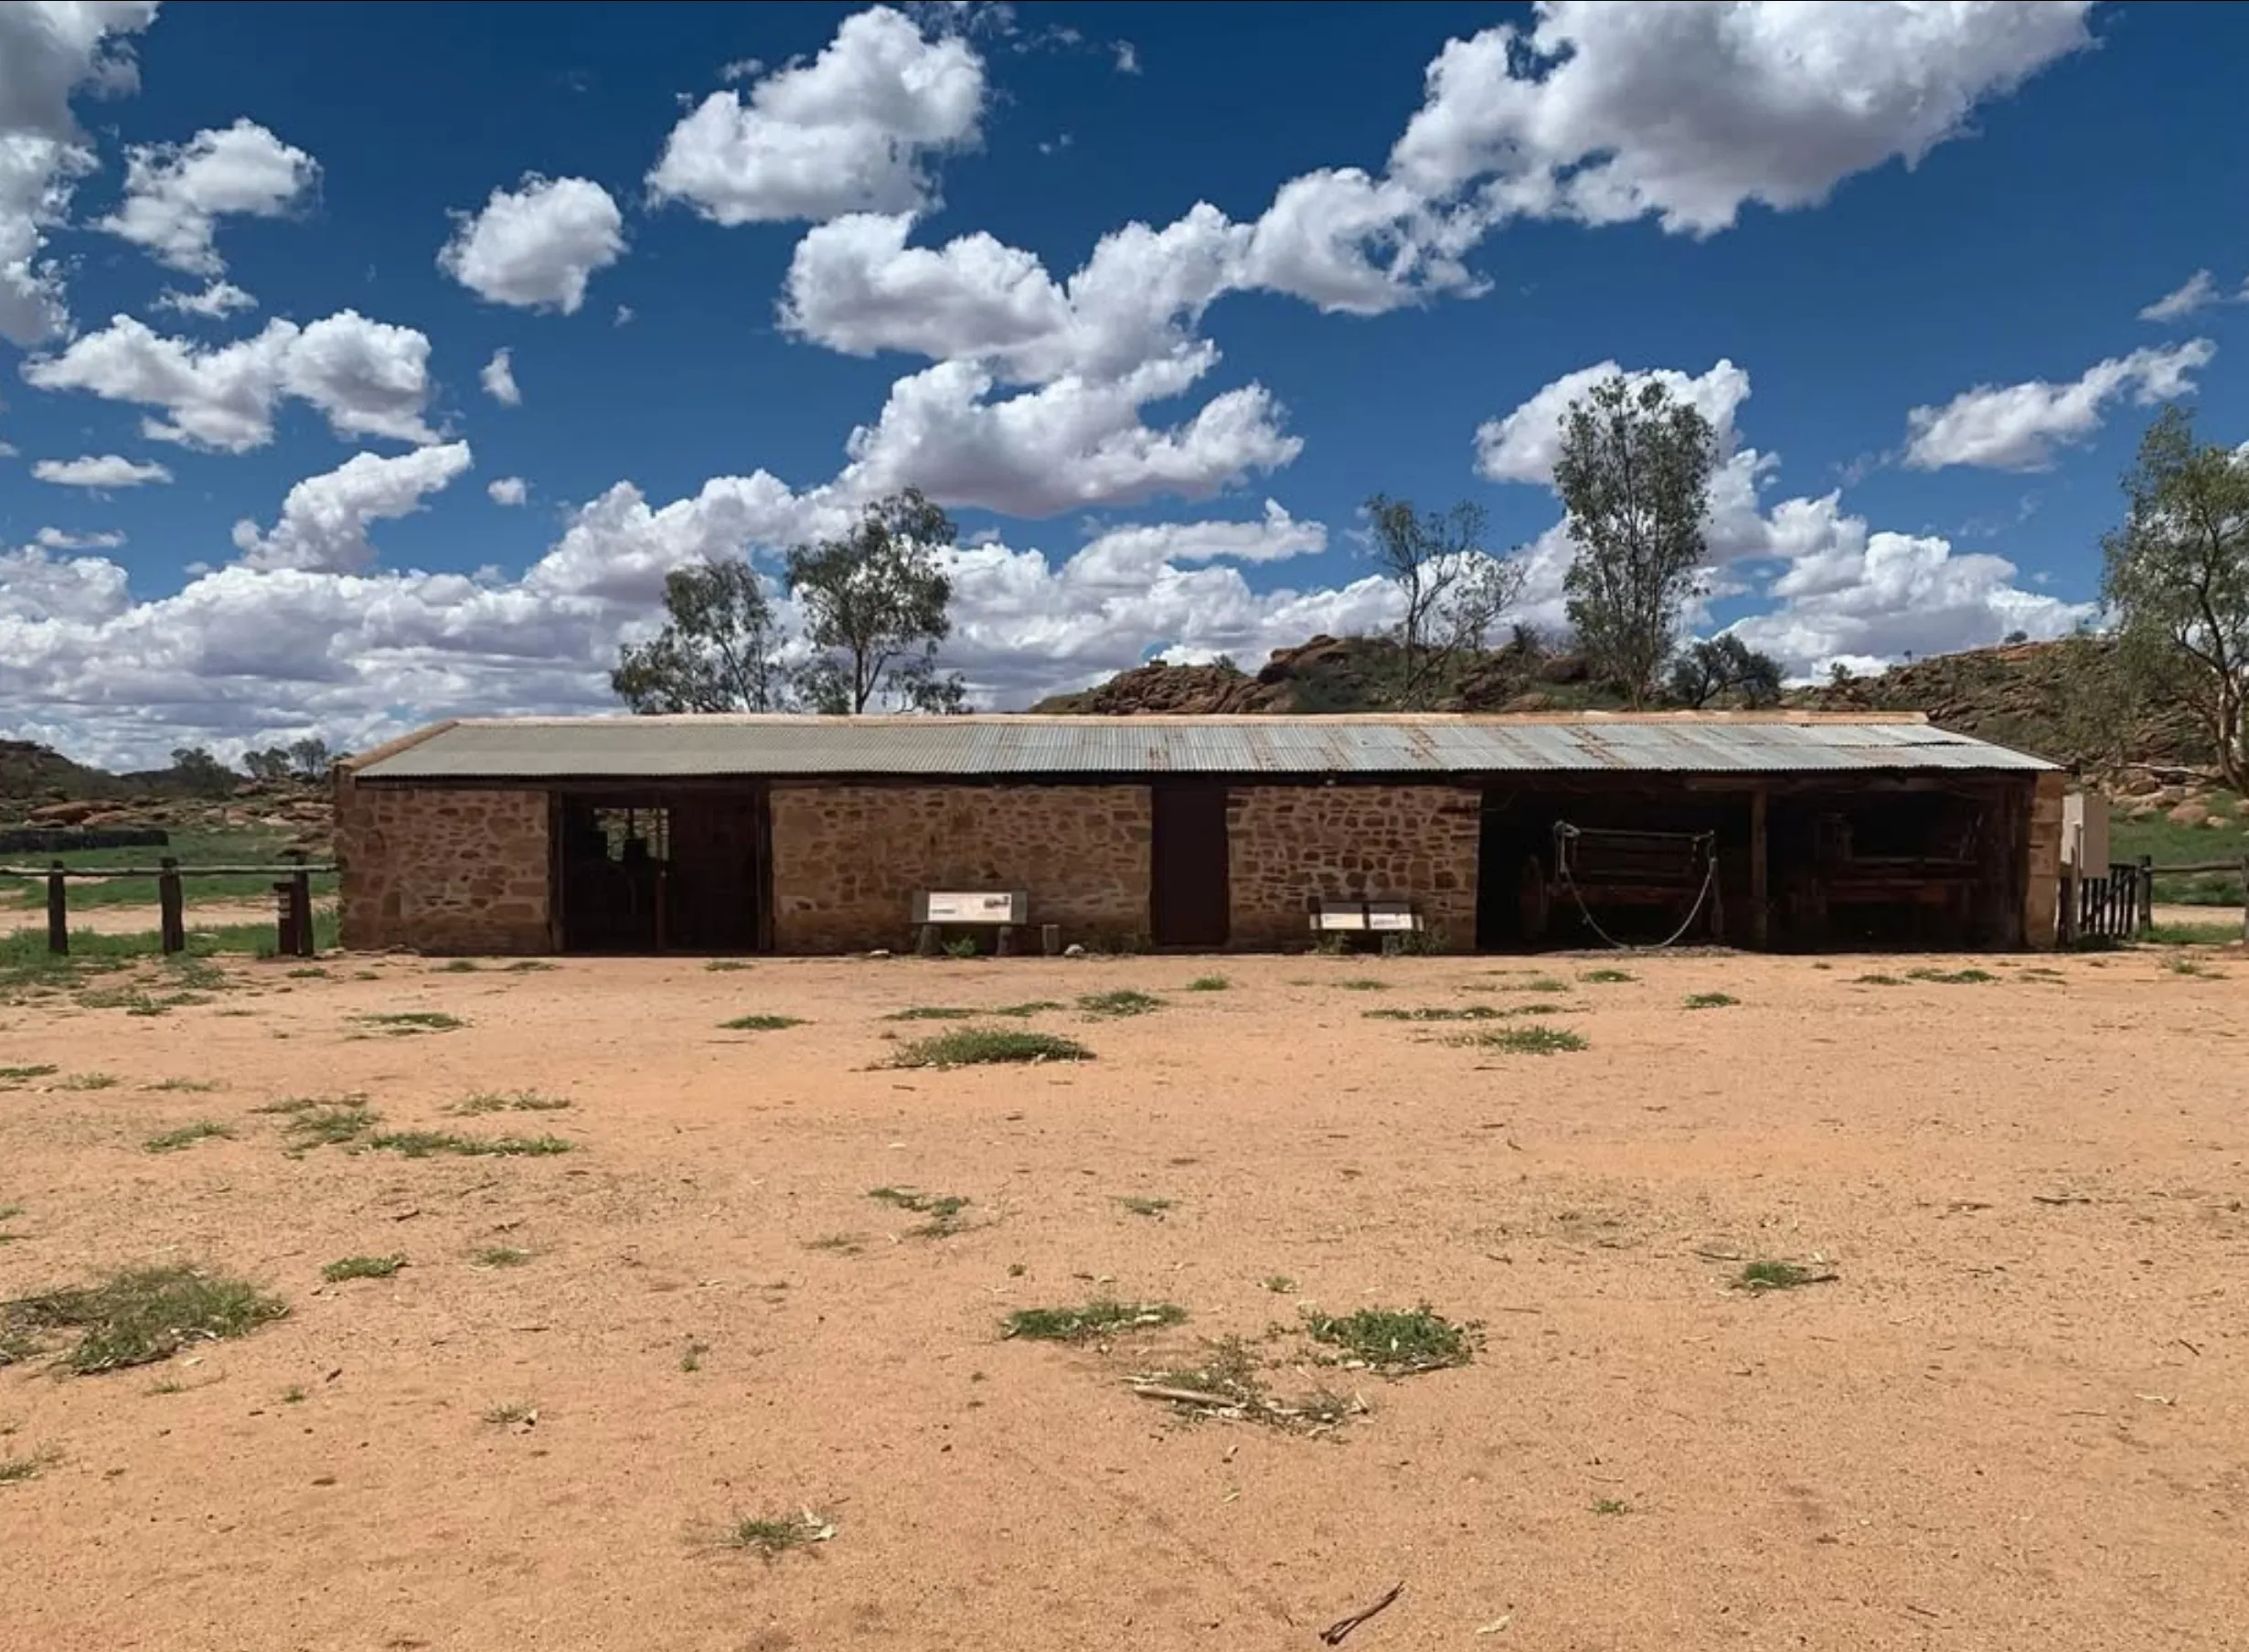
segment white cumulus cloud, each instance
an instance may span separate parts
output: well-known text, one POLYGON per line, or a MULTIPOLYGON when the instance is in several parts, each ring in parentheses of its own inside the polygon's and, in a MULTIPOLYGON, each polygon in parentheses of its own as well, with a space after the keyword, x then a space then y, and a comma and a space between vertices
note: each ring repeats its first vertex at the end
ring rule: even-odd
POLYGON ((480 372, 480 382, 485 393, 502 405, 514 407, 521 405, 522 397, 512 370, 512 353, 508 348, 503 347, 496 350, 480 372))
POLYGON ((221 216, 281 217, 295 208, 316 187, 320 170, 312 157, 253 122, 239 118, 230 127, 201 131, 185 144, 134 145, 127 150, 127 190, 116 211, 94 226, 144 248, 162 263, 186 273, 216 278, 226 267, 213 244, 221 216))
POLYGON ((112 489, 172 482, 172 473, 161 464, 136 462, 119 455, 110 454, 61 461, 43 459, 33 464, 32 474, 37 480, 60 485, 96 489, 112 489))
MULTIPOLYGON (((1551 485, 1561 448, 1563 424, 1570 404, 1583 399, 1598 384, 1624 371, 1612 360, 1572 372, 1545 386, 1507 416, 1485 421, 1476 432, 1476 473, 1488 480, 1551 485)), ((1721 359, 1698 378, 1668 368, 1624 374, 1635 388, 1649 380, 1662 384, 1675 400, 1695 407, 1710 423, 1722 453, 1733 450, 1735 415, 1751 392, 1748 374, 1729 360, 1721 359)))
POLYGON ((131 37, 145 29, 156 16, 156 0, 16 0, 0 7, 0 338, 30 348, 64 331, 69 322, 59 269, 45 255, 47 230, 66 219, 76 184, 98 166, 98 155, 69 107, 74 94, 123 94, 138 87, 131 37))
POLYGON ((35 535, 35 543, 46 549, 77 550, 114 549, 126 543, 126 535, 120 531, 81 533, 44 526, 35 535))
POLYGON ((745 100, 731 89, 712 93, 677 124, 647 181, 656 199, 682 201, 719 224, 831 218, 852 211, 895 212, 917 209, 933 198, 928 159, 975 145, 986 95, 983 61, 959 34, 932 38, 899 11, 879 5, 845 18, 833 41, 810 62, 787 65, 757 80, 745 100))
POLYGON ((267 570, 283 569, 332 573, 361 571, 376 560, 368 528, 373 521, 402 517, 421 509, 426 496, 443 489, 472 465, 472 453, 466 442, 422 447, 395 458, 360 453, 335 470, 300 481, 290 489, 272 530, 261 533, 253 521, 238 521, 231 537, 246 568, 267 570))
POLYGON ((119 314, 101 331, 78 336, 59 355, 31 357, 21 367, 25 380, 45 390, 82 390, 105 400, 160 409, 165 417, 144 419, 144 432, 151 438, 234 453, 262 446, 272 439, 275 405, 286 396, 318 408, 339 437, 377 436, 419 443, 436 440, 421 417, 429 397, 428 338, 412 329, 375 322, 347 309, 304 327, 276 318, 252 337, 212 348, 156 334, 138 320, 119 314))
POLYGON ((506 506, 520 506, 528 500, 528 484, 522 477, 505 476, 495 479, 486 485, 487 496, 495 503, 506 506))
POLYGON ((152 309, 195 315, 210 319, 220 319, 236 311, 256 308, 258 301, 248 292, 225 280, 214 280, 198 293, 166 288, 151 304, 152 309))
POLYGON ((475 214, 455 213, 455 235, 437 254, 441 270, 489 302, 526 308, 550 308, 572 314, 581 307, 592 274, 618 261, 625 250, 621 209, 602 185, 579 177, 549 178, 528 173, 516 191, 495 188, 485 207, 475 214))
POLYGON ((1912 468, 1930 470, 1959 465, 2020 471, 2048 469, 2058 448, 2085 442, 2101 428, 2107 405, 2127 393, 2137 405, 2149 406, 2192 391, 2191 374, 2213 359, 2217 346, 2205 338, 2170 347, 2143 349, 2099 362, 2071 382, 2057 384, 2039 379, 2009 386, 1978 386, 1958 395, 1942 407, 1916 406, 1908 414, 1909 442, 1903 462, 1912 468))

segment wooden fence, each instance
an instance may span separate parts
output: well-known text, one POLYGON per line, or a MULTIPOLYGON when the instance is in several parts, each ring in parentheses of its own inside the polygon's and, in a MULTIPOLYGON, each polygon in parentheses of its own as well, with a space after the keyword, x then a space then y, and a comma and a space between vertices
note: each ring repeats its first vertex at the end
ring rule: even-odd
POLYGON ((276 947, 280 954, 310 957, 315 954, 310 877, 336 870, 334 865, 311 863, 293 852, 284 865, 249 865, 181 866, 175 857, 164 857, 156 867, 71 869, 56 860, 46 868, 0 867, 0 877, 43 881, 46 887, 48 951, 59 955, 69 952, 68 889, 69 879, 155 879, 158 890, 160 950, 168 954, 183 952, 187 945, 183 879, 189 876, 245 876, 275 878, 272 890, 276 901, 276 947))
POLYGON ((2064 948, 2093 940, 2124 941, 2148 933, 2153 927, 2153 884, 2158 877, 2238 873, 2244 880, 2243 939, 2249 943, 2249 853, 2233 860, 2157 867, 2148 856, 2134 863, 2111 863, 2105 877, 2087 878, 2069 865, 2062 868, 2057 940, 2064 948))

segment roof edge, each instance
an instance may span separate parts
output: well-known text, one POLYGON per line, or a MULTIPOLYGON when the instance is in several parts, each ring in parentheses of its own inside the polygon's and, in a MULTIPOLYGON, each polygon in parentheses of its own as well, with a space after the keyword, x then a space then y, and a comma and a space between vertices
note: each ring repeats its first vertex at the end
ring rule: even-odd
POLYGON ((572 716, 470 717, 449 719, 370 752, 362 761, 375 760, 454 727, 576 728, 602 726, 880 727, 1136 727, 1408 726, 1427 724, 1469 726, 1585 725, 1589 724, 1860 726, 1871 725, 1926 725, 1930 719, 1921 711, 1701 710, 1632 711, 1588 709, 1531 712, 1200 713, 1071 714, 973 713, 935 717, 929 714, 697 713, 640 715, 619 713, 572 716))
MULTIPOLYGON (((336 764, 341 773, 356 775, 363 768, 396 756, 456 727, 466 721, 485 724, 508 721, 513 719, 447 719, 431 724, 362 752, 352 754, 336 764)), ((559 720, 592 720, 588 719, 554 719, 559 720)))

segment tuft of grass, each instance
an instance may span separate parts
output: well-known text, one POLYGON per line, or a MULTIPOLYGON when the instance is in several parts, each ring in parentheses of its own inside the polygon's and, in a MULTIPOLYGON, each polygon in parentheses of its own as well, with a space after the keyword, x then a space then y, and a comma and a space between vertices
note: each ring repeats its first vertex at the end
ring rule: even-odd
POLYGON ((224 1124, 210 1121, 197 1121, 152 1136, 143 1143, 144 1150, 153 1154, 167 1153, 181 1150, 199 1141, 216 1138, 231 1138, 232 1132, 224 1124))
POLYGON ((1459 1035, 1448 1042, 1498 1050, 1508 1053, 1545 1055, 1560 1052, 1583 1050, 1589 1047, 1583 1036, 1569 1029, 1539 1023, 1521 1027, 1483 1030, 1476 1033, 1459 1035))
POLYGON ((505 966, 505 973, 516 974, 549 972, 558 969, 558 965, 546 960, 536 958, 526 958, 515 961, 505 966))
POLYGON ((1188 1316, 1185 1308, 1171 1303, 1126 1303, 1100 1298, 1073 1308, 1023 1308, 1009 1314, 1002 1324, 1004 1338, 1082 1342, 1094 1340, 1124 1330, 1171 1327, 1183 1323, 1188 1316))
POLYGON ((1294 1295, 1298 1289, 1298 1282, 1291 1276, 1277 1274, 1266 1276, 1260 1282, 1263 1287, 1269 1292, 1279 1295, 1294 1295))
POLYGON ((279 1397, 282 1402, 287 1404, 297 1404, 304 1402, 309 1397, 307 1390, 301 1385, 290 1385, 282 1390, 279 1397))
POLYGON ((152 1082, 139 1087, 144 1092, 164 1092, 209 1093, 224 1088, 222 1082, 218 1081, 175 1078, 152 1082))
POLYGON ((978 949, 976 940, 971 936, 963 936, 943 943, 943 951, 945 956, 955 959, 972 959, 977 956, 978 949))
POLYGON ((1684 1000, 1684 1007, 1692 1010, 1737 1006, 1741 1001, 1731 995, 1721 992, 1703 992, 1689 995, 1684 1000))
POLYGON ((961 1231, 961 1216, 973 1201, 964 1196, 926 1194, 916 1189, 886 1186, 870 1190, 867 1197, 931 1219, 925 1223, 911 1231, 913 1237, 948 1238, 961 1231))
POLYGON ((1872 973, 1854 978, 1855 984, 1872 985, 1886 986, 1893 986, 1904 984, 1903 978, 1894 975, 1883 973, 1872 973))
POLYGON ((24 1065, 0 1066, 0 1084, 14 1085, 54 1075, 60 1070, 52 1063, 24 1065))
POLYGON ((541 1156, 558 1155, 574 1150, 577 1144, 548 1134, 532 1137, 472 1137, 448 1132, 410 1130, 378 1133, 367 1137, 365 1145, 373 1149, 396 1152, 413 1159, 442 1155, 471 1156, 541 1156))
POLYGON ((721 1029, 731 1030, 756 1031, 782 1030, 804 1024, 803 1018, 775 1014, 749 1014, 720 1023, 721 1029))
POLYGON ((447 1013, 435 1011, 407 1011, 408 1012, 364 1013, 353 1016, 352 1020, 393 1035, 411 1035, 460 1029, 469 1025, 465 1020, 447 1013))
POLYGON ((1077 999, 1078 1007, 1089 1014, 1102 1017, 1121 1018, 1147 1014, 1164 1007, 1163 1000, 1150 994, 1132 989, 1118 989, 1102 993, 1083 995, 1077 999))
POLYGON ((68 1075, 59 1082, 58 1088, 65 1091, 80 1092, 99 1091, 115 1087, 120 1081, 113 1075, 100 1071, 68 1075))
POLYGON ((1059 1001, 1050 1000, 1034 1000, 1013 1005, 997 1007, 989 1012, 994 1015, 1019 1018, 1025 1018, 1040 1013, 1061 1010, 1067 1007, 1059 1001))
POLYGON ((1550 995, 1566 993, 1570 984, 1551 975, 1539 975, 1524 981, 1503 983, 1497 989, 1500 991, 1550 995))
POLYGON ((524 1265, 531 1260, 531 1252, 504 1244, 480 1248, 472 1254, 471 1261, 476 1266, 489 1268, 502 1268, 524 1265))
POLYGON ((1630 1514, 1632 1510, 1631 1505, 1624 1500, 1606 1497, 1594 1499, 1591 1505, 1591 1511, 1597 1516, 1619 1516, 1630 1514))
POLYGON ((367 1104, 365 1095, 356 1093, 332 1097, 286 1097, 251 1111, 284 1117, 282 1131, 288 1149, 297 1154, 320 1146, 344 1146, 357 1142, 379 1122, 379 1114, 367 1104))
POLYGON ((0 1339, 17 1348, 37 1346, 40 1333, 64 1328, 79 1330, 80 1338, 63 1358, 65 1367, 80 1374, 92 1374, 155 1362, 169 1357, 192 1341, 240 1337, 287 1312, 285 1305, 240 1279, 182 1263, 120 1271, 92 1287, 52 1291, 0 1306, 0 1339))
POLYGON ((966 1007, 937 1006, 916 1006, 892 1012, 881 1018, 892 1021, 958 1020, 973 1018, 978 1012, 966 1007))
POLYGON ((1073 1039, 1049 1033, 995 1028, 964 1028, 911 1043, 899 1052, 891 1064, 903 1068, 944 1068, 981 1064, 1008 1064, 1090 1060, 1093 1052, 1073 1039))
POLYGON ((1148 1218, 1160 1218, 1174 1207, 1174 1201, 1168 1198, 1136 1196, 1122 1196, 1115 1202, 1128 1213, 1148 1218))
POLYGON ((483 1421, 495 1425, 511 1427, 531 1424, 536 1422, 538 1415, 537 1407, 529 1402, 511 1402, 496 1404, 486 1409, 482 1414, 483 1421))
POLYGON ((702 1341, 690 1339, 684 1347, 678 1361, 678 1369, 684 1373, 694 1373, 701 1370, 703 1359, 710 1350, 710 1345, 702 1341))
POLYGON ((1632 983, 1636 978, 1627 971, 1612 967, 1604 967, 1582 972, 1578 978, 1582 983, 1602 985, 1632 983))
POLYGON ((2164 967, 2169 973, 2177 975, 2191 977, 2214 978, 2222 974, 2198 960, 2181 955, 2173 955, 2164 959, 2164 967))
POLYGON ((1950 985, 1979 984, 1996 981, 1999 977, 1991 972, 1977 967, 1969 967, 1948 971, 1924 966, 1907 971, 1908 979, 1918 982, 1950 985))
POLYGON ((1309 1315, 1306 1330, 1315 1340, 1341 1350, 1345 1358, 1386 1374, 1402 1375, 1465 1365, 1472 1360, 1478 1339, 1475 1327, 1454 1324, 1423 1305, 1410 1310, 1363 1308, 1345 1316, 1309 1315))
POLYGON ((2242 926, 2237 923, 2157 923, 2138 939, 2158 944, 2185 945, 2225 945, 2243 938, 2242 926))
POLYGON ((1221 975, 1211 975, 1194 978, 1187 984, 1186 990, 1199 992, 1210 992, 1228 990, 1232 986, 1228 977, 1221 975))
POLYGON ((706 971, 711 973, 724 973, 743 971, 752 967, 746 960, 719 958, 709 960, 704 966, 706 971))
POLYGON ((718 1547, 756 1553, 770 1563, 791 1551, 830 1540, 837 1529, 832 1519, 808 1509, 788 1518, 739 1517, 721 1529, 715 1540, 718 1547))
POLYGON ((1413 1008, 1380 1007, 1363 1012, 1365 1018, 1403 1021, 1484 1021, 1503 1018, 1514 1012, 1482 1005, 1470 1005, 1462 1007, 1423 1007, 1413 1008))
POLYGON ((531 1090, 509 1092, 475 1092, 444 1110, 457 1116, 476 1116, 503 1112, 554 1112, 570 1108, 573 1104, 569 1099, 549 1096, 531 1090))
POLYGON ((805 1242, 805 1248, 812 1250, 844 1255, 858 1255, 863 1251, 865 1242, 861 1235, 849 1232, 837 1232, 816 1237, 805 1242))
POLYGON ((480 973, 485 966, 472 958, 455 958, 439 966, 439 973, 480 973))
POLYGON ((1363 991, 1376 991, 1390 990, 1391 984, 1381 979, 1370 977, 1356 977, 1339 981, 1334 984, 1344 990, 1363 991))
POLYGON ((1832 1273, 1817 1273, 1791 1262, 1774 1260, 1756 1260, 1744 1264, 1732 1282, 1733 1288, 1756 1292, 1792 1289, 1833 1279, 1832 1273))
POLYGON ((330 1283, 337 1283, 356 1279, 386 1279, 394 1276, 407 1264, 403 1254, 376 1255, 360 1254, 345 1257, 324 1265, 321 1271, 323 1279, 330 1283))
POLYGON ((60 1460, 59 1450, 50 1447, 39 1452, 20 1455, 0 1457, 0 1486, 26 1483, 47 1468, 60 1460))

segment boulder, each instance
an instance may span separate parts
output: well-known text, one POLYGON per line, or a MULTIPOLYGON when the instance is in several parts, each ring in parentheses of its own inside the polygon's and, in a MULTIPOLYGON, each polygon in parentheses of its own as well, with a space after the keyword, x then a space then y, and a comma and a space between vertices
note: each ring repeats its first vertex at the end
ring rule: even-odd
POLYGON ((97 802, 83 800, 48 803, 31 809, 24 817, 29 825, 69 826, 83 825, 90 817, 102 810, 103 805, 97 802))
POLYGON ((2167 818, 2173 824, 2184 826, 2193 826, 2202 825, 2211 818, 2209 808, 2198 802, 2183 802, 2169 809, 2167 818))

